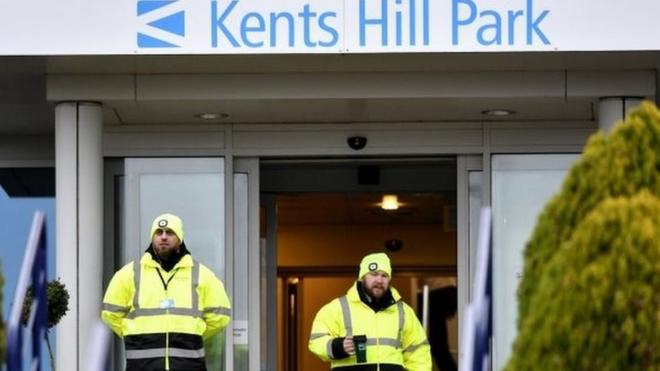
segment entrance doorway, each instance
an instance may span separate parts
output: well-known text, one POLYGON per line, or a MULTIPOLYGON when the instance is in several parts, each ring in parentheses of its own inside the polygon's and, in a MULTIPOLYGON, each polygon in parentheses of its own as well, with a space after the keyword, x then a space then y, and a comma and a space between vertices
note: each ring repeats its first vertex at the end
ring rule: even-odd
MULTIPOLYGON (((316 313, 324 304, 346 292, 356 279, 360 259, 369 252, 387 252, 393 263, 392 285, 401 293, 403 300, 414 308, 422 320, 424 285, 431 291, 444 288, 457 286, 456 158, 436 158, 432 159, 390 159, 366 160, 262 161, 260 183, 262 198, 271 200, 271 207, 276 207, 276 213, 262 212, 262 225, 276 233, 261 232, 267 238, 266 249, 274 249, 277 268, 276 292, 275 339, 269 337, 269 344, 277 343, 277 370, 296 371, 329 369, 329 365, 324 364, 308 351, 307 345, 312 322, 316 313), (383 210, 382 203, 383 195, 396 195, 400 205, 396 210, 383 210)), ((443 316, 444 340, 432 346, 444 346, 457 360, 458 344, 458 321, 456 315, 447 322, 443 316)), ((438 324, 439 308, 430 308, 427 322, 438 324)), ((451 303, 456 307, 456 295, 451 303)))

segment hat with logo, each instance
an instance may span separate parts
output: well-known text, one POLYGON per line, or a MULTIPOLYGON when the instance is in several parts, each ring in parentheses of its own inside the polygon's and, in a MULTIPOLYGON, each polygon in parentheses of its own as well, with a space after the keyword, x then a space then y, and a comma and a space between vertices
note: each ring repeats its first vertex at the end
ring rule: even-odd
POLYGON ((360 264, 359 279, 361 280, 364 276, 370 272, 382 271, 391 277, 392 270, 390 260, 388 256, 384 253, 374 253, 368 255, 363 258, 360 264))
POLYGON ((156 217, 152 224, 150 235, 152 239, 155 233, 159 229, 168 229, 174 232, 180 241, 183 241, 184 236, 184 232, 183 228, 182 221, 178 216, 172 214, 166 213, 156 217))

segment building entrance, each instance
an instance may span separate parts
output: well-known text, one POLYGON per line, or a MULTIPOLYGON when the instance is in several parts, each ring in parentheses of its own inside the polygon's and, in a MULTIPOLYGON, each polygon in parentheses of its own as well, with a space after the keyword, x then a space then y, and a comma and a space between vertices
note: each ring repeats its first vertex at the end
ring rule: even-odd
POLYGON ((306 349, 312 322, 316 313, 325 303, 344 294, 357 278, 360 257, 372 252, 387 252, 392 261, 394 271, 392 284, 401 294, 404 300, 419 312, 420 321, 424 318, 424 287, 430 292, 449 291, 455 294, 428 308, 427 325, 435 328, 431 341, 437 359, 443 351, 456 361, 458 352, 458 321, 456 316, 446 315, 444 306, 456 309, 457 265, 457 166, 455 158, 423 159, 338 160, 318 160, 301 162, 261 161, 260 184, 264 211, 262 215, 262 233, 266 241, 266 250, 277 250, 272 255, 277 267, 274 294, 266 310, 275 320, 269 331, 269 347, 277 343, 276 356, 276 370, 299 371, 329 368, 306 349), (399 208, 387 210, 383 200, 384 196, 396 196, 399 208), (268 208, 275 208, 277 213, 268 213, 268 208), (438 327, 444 333, 439 337, 438 327))

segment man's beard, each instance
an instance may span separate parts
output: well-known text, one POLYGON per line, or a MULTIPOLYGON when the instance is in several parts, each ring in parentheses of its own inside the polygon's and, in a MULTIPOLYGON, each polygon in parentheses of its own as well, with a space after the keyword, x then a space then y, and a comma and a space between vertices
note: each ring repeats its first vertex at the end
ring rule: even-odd
POLYGON ((177 251, 173 249, 169 249, 168 247, 156 246, 154 246, 154 251, 159 258, 165 261, 169 260, 172 256, 176 255, 177 251))
POLYGON ((375 300, 377 300, 381 299, 384 295, 388 288, 386 286, 378 285, 374 285, 370 287, 365 286, 364 287, 365 291, 369 296, 371 298, 375 300), (374 289, 378 289, 379 290, 374 290, 374 289))
POLYGON ((159 252, 157 252, 157 254, 161 259, 165 260, 169 260, 169 259, 173 254, 173 252, 172 251, 162 250, 159 252))

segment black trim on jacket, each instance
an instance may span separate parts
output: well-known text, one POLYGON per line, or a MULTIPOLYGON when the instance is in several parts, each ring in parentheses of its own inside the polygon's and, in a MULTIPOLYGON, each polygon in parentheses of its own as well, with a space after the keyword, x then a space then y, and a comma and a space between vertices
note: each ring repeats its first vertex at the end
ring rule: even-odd
MULTIPOLYGON (((173 348, 191 350, 198 350, 204 348, 202 336, 193 334, 177 333, 158 333, 154 334, 144 334, 128 335, 124 337, 125 350, 136 350, 161 349, 166 348, 167 338, 169 335, 169 349, 173 348)), ((152 358, 126 359, 126 371, 163 371, 165 368, 165 357, 156 357, 152 358)), ((205 357, 195 358, 186 358, 169 356, 170 371, 207 371, 206 366, 205 357)))
POLYGON ((206 365, 205 358, 190 358, 170 357, 169 359, 170 371, 207 371, 206 365))
POLYGON ((344 349, 343 344, 345 337, 341 337, 339 338, 334 338, 331 345, 332 349, 333 359, 337 360, 347 358, 350 356, 344 349))
POLYGON ((165 358, 161 357, 157 358, 133 359, 126 359, 126 371, 161 371, 165 370, 165 358))
POLYGON ((166 333, 156 333, 154 334, 144 334, 128 335, 124 336, 124 342, 126 350, 141 350, 150 349, 165 348, 166 344, 166 333))

